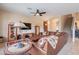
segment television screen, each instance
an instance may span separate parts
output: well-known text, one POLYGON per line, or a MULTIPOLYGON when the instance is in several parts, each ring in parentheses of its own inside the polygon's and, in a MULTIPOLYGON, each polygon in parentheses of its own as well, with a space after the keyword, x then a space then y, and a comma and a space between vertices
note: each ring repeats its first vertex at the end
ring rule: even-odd
POLYGON ((22 23, 27 27, 21 27, 21 30, 30 30, 31 28, 31 23, 22 23))

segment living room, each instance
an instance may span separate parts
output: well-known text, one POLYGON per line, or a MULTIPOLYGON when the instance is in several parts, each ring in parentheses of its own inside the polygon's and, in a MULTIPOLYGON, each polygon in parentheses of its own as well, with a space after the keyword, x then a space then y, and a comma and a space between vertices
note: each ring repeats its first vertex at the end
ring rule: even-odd
MULTIPOLYGON (((72 9, 74 8, 74 10, 73 10, 70 9, 71 6, 69 5, 71 4, 39 4, 41 3, 37 4, 17 4, 15 3, 11 4, 7 4, 3 3, 5 4, 0 4, 1 5, 0 14, 0 35, 3 39, 4 42, 9 42, 11 45, 14 44, 15 41, 18 40, 22 39, 22 40, 24 39, 25 41, 25 37, 29 37, 27 36, 31 37, 29 39, 31 40, 31 44, 33 45, 29 45, 33 47, 27 50, 29 50, 28 53, 24 53, 28 51, 23 50, 25 51, 22 52, 20 49, 21 53, 19 52, 20 53, 10 53, 6 51, 3 53, 6 54, 14 55, 18 54, 16 55, 20 54, 29 55, 29 54, 36 55, 45 55, 43 54, 53 55, 58 54, 58 53, 70 39, 71 42, 74 42, 75 38, 74 34, 75 30, 74 31, 75 25, 74 26, 75 22, 74 20, 78 15, 78 11, 77 13, 75 6, 78 6, 77 5, 79 5, 79 4, 76 5, 76 4, 74 4, 72 5, 71 3, 72 7, 73 5, 75 5, 72 9), (44 40, 45 39, 46 39, 46 43, 44 47, 42 47, 46 50, 44 51, 38 48, 38 45, 41 45, 34 42, 38 42, 39 44, 40 40, 40 39, 43 39, 44 40), (56 43, 52 45, 52 44, 48 39, 47 41, 47 37, 49 37, 49 35, 53 35, 54 38, 58 38, 59 38, 59 39, 58 43, 54 42, 56 43), (58 36, 59 37, 54 37, 54 35, 58 36), (53 5, 57 5, 55 8, 53 5), (37 50, 34 48, 35 47, 39 50, 37 50), (49 7, 52 5, 52 7, 53 8, 49 7), (64 8, 63 10, 60 8, 64 8), (41 38, 42 37, 45 37, 44 38, 41 38), (41 52, 41 53, 38 52, 42 51, 41 52), (29 24, 28 26, 26 25, 29 24), (13 29, 10 28, 15 28, 13 29), (56 48, 55 50, 53 49, 56 48), (39 9, 38 7, 39 5, 39 9), (54 9, 56 10, 53 10, 54 9), (66 9, 68 10, 65 10, 66 9), (12 26, 14 27, 11 27, 12 26), (13 37, 10 37, 11 36, 13 37)), ((4 44, 2 48, 4 47, 5 43, 4 44)), ((14 51, 16 52, 18 50, 14 51)), ((54 40, 57 41, 56 39, 54 40)))

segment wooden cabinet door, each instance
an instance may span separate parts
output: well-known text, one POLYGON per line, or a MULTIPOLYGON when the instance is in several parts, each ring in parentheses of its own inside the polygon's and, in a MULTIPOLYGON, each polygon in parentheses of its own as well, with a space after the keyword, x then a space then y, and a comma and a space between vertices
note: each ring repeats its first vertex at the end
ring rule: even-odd
POLYGON ((38 35, 40 34, 40 26, 35 26, 35 34, 38 35))
POLYGON ((43 22, 44 32, 48 32, 48 21, 45 21, 43 22))

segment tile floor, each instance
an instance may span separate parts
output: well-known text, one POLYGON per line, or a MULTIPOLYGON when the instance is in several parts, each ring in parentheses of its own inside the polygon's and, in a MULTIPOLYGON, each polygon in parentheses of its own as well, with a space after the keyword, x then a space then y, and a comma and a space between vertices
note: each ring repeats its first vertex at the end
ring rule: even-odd
POLYGON ((0 55, 4 55, 4 50, 5 48, 4 47, 0 47, 0 55))
MULTIPOLYGON (((58 54, 59 55, 79 55, 79 39, 76 38, 76 41, 74 43, 70 40, 68 40, 67 44, 64 46, 58 54)), ((4 48, 0 48, 0 55, 4 55, 4 49, 6 48, 2 47, 4 48)))
POLYGON ((77 38, 76 37, 76 41, 73 43, 70 39, 67 43, 61 50, 58 54, 59 55, 79 55, 79 39, 77 38))

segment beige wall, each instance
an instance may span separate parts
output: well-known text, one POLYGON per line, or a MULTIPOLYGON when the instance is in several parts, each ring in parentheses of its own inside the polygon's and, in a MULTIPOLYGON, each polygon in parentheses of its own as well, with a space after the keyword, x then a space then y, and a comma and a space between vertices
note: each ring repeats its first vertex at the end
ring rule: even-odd
POLYGON ((0 11, 0 37, 2 34, 2 13, 0 11))
POLYGON ((60 22, 61 24, 61 19, 60 18, 62 17, 55 17, 50 19, 49 18, 50 26, 49 24, 50 30, 50 31, 54 31, 58 30, 61 31, 61 26, 60 22))
POLYGON ((79 30, 79 20, 75 21, 77 22, 77 26, 79 30))
POLYGON ((56 31, 56 26, 57 28, 56 23, 57 19, 53 18, 55 19, 50 19, 50 31, 56 31))
POLYGON ((79 13, 77 13, 76 18, 77 26, 79 30, 79 13))
MULTIPOLYGON (((57 27, 57 24, 56 24, 59 19, 58 17, 52 17, 48 19, 46 17, 34 16, 28 17, 24 15, 20 14, 13 13, 7 12, 2 12, 0 19, 1 24, 2 24, 0 28, 1 28, 0 31, 1 35, 5 36, 6 37, 7 37, 8 31, 8 23, 11 22, 16 22, 14 23, 21 21, 28 23, 31 23, 32 25, 32 29, 28 31, 24 31, 27 32, 35 32, 34 27, 35 25, 39 25, 40 27, 40 31, 43 32, 43 21, 48 20, 48 30, 51 31, 56 31, 57 27), (2 29, 2 30, 1 31, 1 29, 2 29)), ((61 26, 60 24, 59 26, 61 26)))
POLYGON ((8 24, 9 22, 15 22, 15 23, 19 21, 23 21, 23 22, 30 23, 32 24, 32 29, 28 31, 25 31, 25 32, 34 32, 35 30, 34 30, 34 27, 35 25, 39 25, 40 26, 40 31, 42 32, 43 31, 43 22, 45 19, 44 17, 40 17, 40 16, 31 16, 31 17, 28 17, 24 15, 21 15, 21 14, 16 14, 16 13, 2 12, 1 17, 0 17, 0 21, 1 23, 0 24, 2 24, 0 28, 1 28, 0 30, 0 32, 2 35, 7 37, 7 34, 8 34, 8 24), (1 28, 2 27, 2 28, 1 28), (1 30, 2 29, 2 30, 1 30))

